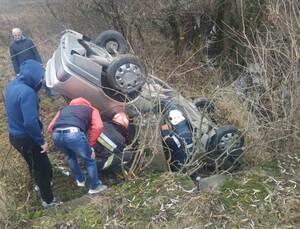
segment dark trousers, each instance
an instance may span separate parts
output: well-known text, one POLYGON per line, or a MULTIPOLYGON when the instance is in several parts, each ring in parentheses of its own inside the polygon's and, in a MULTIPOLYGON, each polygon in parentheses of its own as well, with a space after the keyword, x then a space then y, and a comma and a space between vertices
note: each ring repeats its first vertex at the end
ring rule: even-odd
POLYGON ((44 202, 51 203, 53 200, 53 194, 51 189, 51 185, 50 183, 52 179, 52 167, 48 157, 46 153, 41 153, 42 148, 37 144, 30 138, 17 138, 11 135, 9 135, 10 142, 16 150, 20 153, 27 163, 31 175, 35 180, 36 184, 40 187, 40 193, 42 198, 44 202))

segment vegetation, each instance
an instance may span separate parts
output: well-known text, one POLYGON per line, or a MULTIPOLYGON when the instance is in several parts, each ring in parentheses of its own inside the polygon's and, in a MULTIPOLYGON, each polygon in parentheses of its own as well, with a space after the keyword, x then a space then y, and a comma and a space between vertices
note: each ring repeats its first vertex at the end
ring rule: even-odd
MULTIPOLYGON (((18 26, 34 39, 45 61, 49 58, 57 45, 60 31, 65 28, 71 28, 94 38, 104 29, 116 29, 123 32, 130 44, 131 50, 145 61, 149 72, 155 74, 169 83, 185 96, 192 98, 203 94, 216 102, 217 111, 214 118, 222 124, 234 124, 245 134, 247 145, 244 159, 240 170, 232 174, 226 174, 228 178, 217 191, 205 192, 199 191, 189 177, 178 174, 170 174, 164 169, 160 150, 146 141, 142 144, 147 153, 156 155, 144 172, 117 185, 107 179, 109 190, 104 194, 91 198, 84 195, 88 190, 76 187, 71 177, 64 174, 62 167, 66 167, 62 157, 52 145, 49 155, 54 168, 54 193, 58 199, 65 204, 49 210, 42 209, 25 164, 18 153, 9 146, 3 104, 3 97, 0 98, 0 228, 210 228, 298 228, 300 224, 299 191, 300 174, 299 113, 300 90, 299 71, 299 2, 291 0, 243 0, 239 1, 223 0, 196 1, 166 0, 145 1, 91 0, 86 1, 80 0, 51 1, 45 0, 36 5, 22 6, 23 11, 7 9, 0 11, 3 21, 0 33, 0 90, 13 76, 7 49, 11 27, 18 26), (237 94, 232 83, 236 79, 242 77, 247 79, 247 91, 243 94, 237 94)), ((64 102, 62 98, 51 100, 41 90, 41 117, 45 126, 50 122, 50 118, 64 102)))

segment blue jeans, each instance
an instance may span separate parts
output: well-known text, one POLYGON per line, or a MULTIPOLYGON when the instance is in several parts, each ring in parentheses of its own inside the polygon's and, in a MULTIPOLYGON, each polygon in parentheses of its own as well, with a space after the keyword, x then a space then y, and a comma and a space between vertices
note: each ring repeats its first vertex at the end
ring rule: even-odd
POLYGON ((78 155, 84 160, 88 173, 90 181, 91 189, 96 189, 101 182, 99 179, 97 168, 95 160, 91 159, 92 150, 88 143, 86 135, 82 132, 68 133, 57 132, 53 131, 52 138, 56 147, 62 151, 65 155, 68 162, 70 168, 77 181, 84 182, 85 178, 81 170, 77 160, 78 155))

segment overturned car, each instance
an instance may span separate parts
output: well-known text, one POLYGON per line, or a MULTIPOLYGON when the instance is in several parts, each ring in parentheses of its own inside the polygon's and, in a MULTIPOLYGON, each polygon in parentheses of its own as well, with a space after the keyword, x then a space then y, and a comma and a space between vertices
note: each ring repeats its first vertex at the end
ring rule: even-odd
MULTIPOLYGON (((144 63, 134 55, 127 54, 127 44, 122 34, 111 30, 101 33, 94 43, 82 34, 68 29, 63 33, 58 47, 48 62, 46 69, 46 85, 67 99, 72 99, 78 97, 83 97, 89 100, 93 105, 99 109, 104 120, 109 119, 118 112, 126 112, 130 118, 130 142, 120 150, 116 151, 112 149, 103 159, 100 152, 96 152, 101 163, 100 170, 125 169, 124 165, 128 168, 133 161, 137 162, 136 158, 138 154, 134 149, 138 144, 139 136, 143 130, 141 126, 137 132, 137 120, 141 120, 143 116, 155 116, 153 124, 160 127, 152 129, 159 132, 168 165, 172 171, 196 172, 199 168, 207 167, 216 171, 231 169, 238 165, 244 149, 244 137, 236 128, 231 126, 220 127, 210 119, 210 113, 214 111, 214 104, 206 98, 200 97, 191 102, 182 96, 165 82, 155 76, 148 74, 144 63)), ((106 138, 99 138, 99 144, 103 144, 106 138)))

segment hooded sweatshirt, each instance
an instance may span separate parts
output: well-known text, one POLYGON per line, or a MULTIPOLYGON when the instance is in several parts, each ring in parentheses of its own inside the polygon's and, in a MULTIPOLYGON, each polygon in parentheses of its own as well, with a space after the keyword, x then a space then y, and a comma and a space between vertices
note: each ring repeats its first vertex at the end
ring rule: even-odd
POLYGON ((31 39, 27 38, 23 35, 22 35, 21 39, 12 41, 9 48, 12 62, 15 72, 17 75, 20 71, 20 65, 26 60, 30 59, 35 60, 38 62, 42 63, 42 61, 37 49, 33 43, 31 39))
POLYGON ((59 111, 57 113, 48 126, 48 130, 51 134, 55 128, 77 127, 81 129, 82 131, 87 133, 88 137, 88 141, 91 146, 95 145, 98 137, 102 132, 103 128, 103 124, 98 110, 92 106, 89 101, 81 97, 74 99, 70 102, 69 106, 64 107, 59 111))
POLYGON ((42 145, 44 144, 44 139, 42 133, 42 124, 39 118, 39 103, 37 93, 41 85, 44 75, 44 69, 40 63, 36 61, 32 60, 26 60, 20 67, 20 73, 18 78, 9 82, 5 89, 5 106, 7 114, 8 130, 10 134, 17 138, 32 138, 37 144, 42 145))

